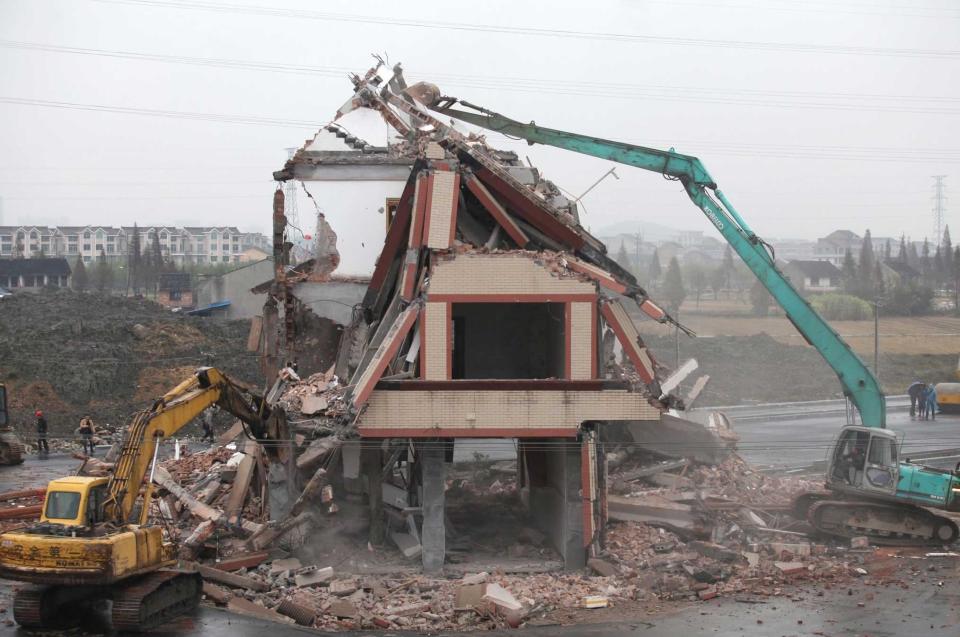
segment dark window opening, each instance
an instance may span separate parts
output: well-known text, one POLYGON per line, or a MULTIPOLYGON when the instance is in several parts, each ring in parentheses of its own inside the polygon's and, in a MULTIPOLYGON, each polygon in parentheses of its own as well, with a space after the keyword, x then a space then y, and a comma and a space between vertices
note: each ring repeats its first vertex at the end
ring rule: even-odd
POLYGON ((452 379, 536 379, 563 378, 565 366, 564 303, 465 303, 452 305, 453 323, 452 379))
POLYGON ((70 492, 54 491, 48 493, 46 507, 46 517, 52 519, 75 519, 79 510, 81 495, 78 493, 70 492))

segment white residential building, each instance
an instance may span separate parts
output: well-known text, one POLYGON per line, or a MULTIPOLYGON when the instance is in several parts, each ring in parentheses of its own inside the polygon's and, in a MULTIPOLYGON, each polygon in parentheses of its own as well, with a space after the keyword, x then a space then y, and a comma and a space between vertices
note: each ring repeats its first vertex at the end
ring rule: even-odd
MULTIPOLYGON (((59 256, 74 260, 78 255, 86 262, 93 262, 103 252, 109 262, 126 262, 135 229, 131 226, 118 227, 106 226, 0 226, 0 258, 31 258, 43 254, 50 257, 59 256)), ((157 235, 163 256, 179 265, 194 264, 239 263, 246 247, 269 245, 269 238, 257 233, 244 233, 232 226, 199 227, 143 226, 136 229, 140 236, 140 252, 149 252, 157 235)))

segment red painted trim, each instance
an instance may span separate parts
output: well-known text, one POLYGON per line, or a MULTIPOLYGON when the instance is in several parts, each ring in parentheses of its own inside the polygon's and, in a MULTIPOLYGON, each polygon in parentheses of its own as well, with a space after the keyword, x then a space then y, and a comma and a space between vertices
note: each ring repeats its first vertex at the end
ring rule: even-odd
POLYGON ((601 311, 608 325, 611 327, 634 366, 638 374, 644 382, 648 384, 654 381, 652 370, 648 370, 638 354, 638 344, 630 340, 622 325, 618 321, 609 307, 608 302, 601 305, 601 311))
POLYGON ((589 445, 585 440, 581 444, 581 482, 583 525, 583 546, 589 546, 593 538, 593 508, 591 499, 589 471, 590 467, 589 445))
POLYGON ((453 246, 456 236, 457 220, 460 196, 460 173, 456 172, 454 175, 453 188, 452 205, 450 223, 450 230, 448 246, 453 246))
POLYGON ((412 300, 414 293, 417 263, 407 264, 405 263, 403 267, 403 272, 401 290, 401 298, 408 302, 412 300))
POLYGON ((567 302, 564 306, 564 377, 569 380, 572 380, 572 302, 567 302))
POLYGON ((536 379, 493 379, 473 380, 459 379, 446 381, 426 380, 404 380, 384 381, 378 382, 377 389, 385 391, 544 391, 568 391, 591 392, 608 390, 612 391, 628 389, 628 384, 622 381, 606 380, 600 379, 594 380, 536 379))
POLYGON ((446 358, 446 372, 445 376, 447 380, 452 380, 453 348, 454 337, 453 328, 452 303, 445 303, 447 337, 446 358))
POLYGON ((509 204, 511 209, 536 228, 554 240, 577 249, 583 246, 585 242, 578 233, 545 210, 536 205, 521 194, 515 191, 514 187, 486 168, 478 165, 475 169, 475 173, 480 180, 501 198, 509 204))
POLYGON ((464 180, 468 188, 494 219, 521 248, 525 247, 531 242, 521 228, 517 225, 506 211, 481 182, 472 175, 467 175, 464 180))
POLYGON ((426 368, 426 363, 427 359, 425 322, 427 310, 427 306, 424 304, 424 309, 419 316, 420 340, 419 367, 420 371, 419 377, 421 380, 425 380, 426 368))
POLYGON ((648 299, 640 303, 640 309, 650 317, 658 321, 663 319, 666 315, 665 311, 654 303, 648 299))
POLYGON ((428 294, 428 300, 432 302, 471 303, 498 303, 502 302, 539 303, 595 302, 597 298, 595 294, 428 294))
MULTIPOLYGON (((351 400, 354 406, 358 408, 366 402, 386 368, 396 355, 402 343, 418 316, 420 309, 416 306, 412 306, 405 310, 405 315, 398 316, 399 326, 385 352, 383 356, 377 361, 367 382, 356 387, 356 391, 351 400)), ((375 363, 371 361, 371 366, 375 363)))
POLYGON ((377 428, 365 427, 360 423, 356 429, 362 438, 486 438, 575 438, 579 432, 579 428, 467 428, 445 427, 433 428, 429 427, 417 428, 377 428))
POLYGON ((597 302, 591 303, 591 378, 598 378, 598 333, 599 327, 598 323, 597 302))
POLYGON ((427 177, 426 195, 424 205, 422 234, 420 240, 420 245, 426 247, 428 242, 429 232, 431 218, 431 212, 433 195, 434 181, 434 177, 431 172, 427 177))
POLYGON ((417 185, 413 210, 412 227, 409 237, 408 247, 415 248, 420 246, 423 232, 424 214, 424 205, 426 198, 426 185, 427 177, 422 174, 417 177, 417 185))
POLYGON ((400 200, 395 216, 385 239, 383 248, 378 259, 367 290, 374 290, 379 289, 385 281, 391 265, 404 241, 409 235, 409 225, 413 208, 413 203, 416 178, 408 179, 400 200))
POLYGON ((595 266, 589 267, 575 259, 568 259, 566 264, 573 270, 590 278, 598 283, 603 287, 611 290, 620 294, 624 294, 627 290, 626 286, 618 281, 609 273, 600 269, 595 266))

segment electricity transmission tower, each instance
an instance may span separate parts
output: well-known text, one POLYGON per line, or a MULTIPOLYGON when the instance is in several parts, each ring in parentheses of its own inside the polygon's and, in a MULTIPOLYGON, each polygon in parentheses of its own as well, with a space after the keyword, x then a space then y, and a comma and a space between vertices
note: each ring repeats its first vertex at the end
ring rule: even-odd
POLYGON ((933 212, 934 228, 936 243, 939 247, 943 239, 943 232, 945 211, 946 205, 945 186, 944 181, 947 175, 936 175, 932 177, 935 181, 933 186, 934 194, 932 198, 934 202, 933 212))

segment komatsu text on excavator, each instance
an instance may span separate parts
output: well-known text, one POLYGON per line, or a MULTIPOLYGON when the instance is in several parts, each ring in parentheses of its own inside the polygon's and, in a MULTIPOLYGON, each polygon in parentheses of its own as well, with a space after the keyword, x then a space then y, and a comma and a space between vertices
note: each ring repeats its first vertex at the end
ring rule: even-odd
POLYGON ((66 477, 49 482, 41 518, 36 524, 0 534, 0 577, 37 584, 20 590, 14 599, 14 619, 26 628, 62 628, 82 614, 82 610, 98 600, 111 599, 113 628, 118 631, 139 631, 149 629, 198 605, 202 585, 199 575, 170 568, 177 563, 173 545, 164 539, 161 526, 148 522, 153 486, 152 480, 162 439, 173 435, 213 404, 236 416, 248 427, 248 434, 263 442, 282 438, 284 416, 272 412, 258 395, 240 388, 215 368, 201 368, 191 377, 156 401, 152 407, 137 413, 126 430, 111 477, 66 477))
MULTIPOLYGON (((931 512, 930 508, 960 512, 960 465, 955 472, 927 467, 900 460, 897 434, 886 429, 886 400, 876 378, 831 326, 818 314, 777 267, 769 245, 756 235, 728 200, 698 158, 671 150, 664 151, 520 122, 462 100, 443 96, 436 86, 423 83, 407 87, 399 65, 387 70, 381 62, 362 77, 354 75, 355 95, 341 110, 363 105, 380 111, 385 117, 399 113, 408 120, 400 123, 409 130, 433 130, 448 137, 440 142, 455 151, 467 141, 467 136, 442 122, 434 112, 534 144, 539 143, 648 170, 678 183, 775 299, 792 323, 838 376, 846 396, 858 410, 863 426, 845 426, 831 449, 824 491, 804 494, 795 501, 795 512, 820 531, 840 537, 869 536, 875 543, 896 544, 953 543, 958 537, 958 527, 952 520, 931 512)), ((460 159, 472 166, 472 159, 464 152, 460 159)))

